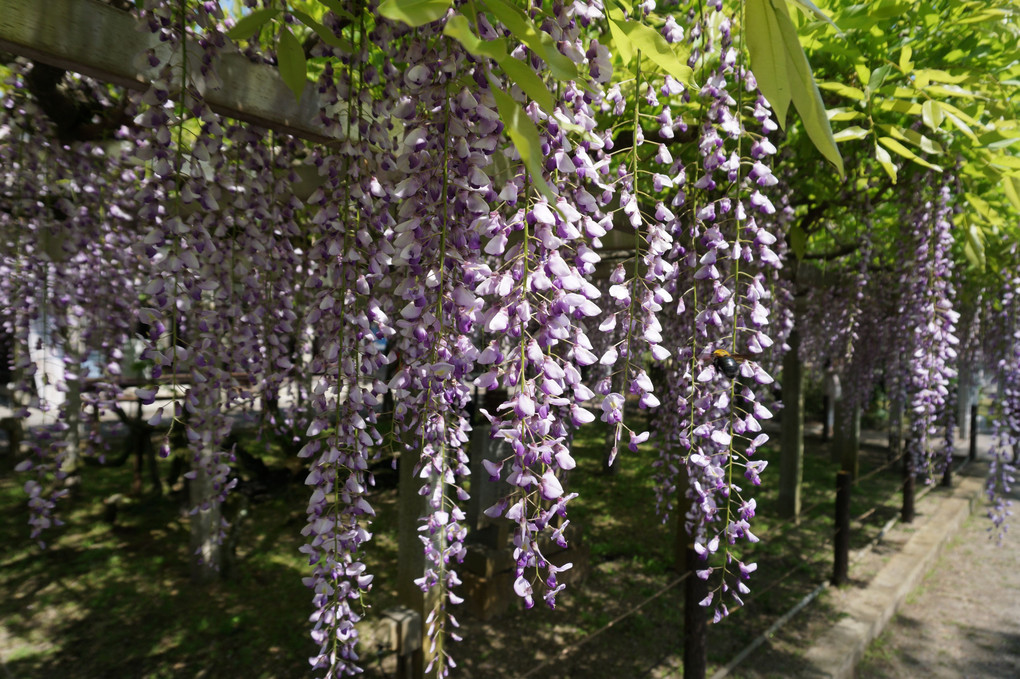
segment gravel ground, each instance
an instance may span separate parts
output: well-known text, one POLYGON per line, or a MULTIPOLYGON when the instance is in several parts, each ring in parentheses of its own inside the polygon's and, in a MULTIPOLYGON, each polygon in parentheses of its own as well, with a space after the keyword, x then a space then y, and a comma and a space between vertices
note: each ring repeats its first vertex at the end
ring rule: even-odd
MULTIPOLYGON (((928 679, 1012 679, 1020 677, 1020 536, 1015 532, 1006 536, 1001 547, 988 535, 989 522, 982 507, 977 509, 917 589, 912 592, 894 620, 870 647, 857 672, 857 677, 880 679, 924 677, 928 679)), ((1020 495, 1015 486, 1012 495, 1015 507, 1020 495)))

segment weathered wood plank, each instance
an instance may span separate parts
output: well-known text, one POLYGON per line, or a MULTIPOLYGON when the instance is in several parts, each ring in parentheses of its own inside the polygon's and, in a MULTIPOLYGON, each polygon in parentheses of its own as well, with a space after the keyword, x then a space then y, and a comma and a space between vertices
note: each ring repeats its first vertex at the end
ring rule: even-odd
MULTIPOLYGON (((144 90, 155 74, 144 57, 147 50, 154 48, 165 53, 167 47, 131 14, 94 0, 0 0, 0 50, 5 51, 131 89, 144 90)), ((206 101, 219 114, 316 142, 335 144, 340 140, 321 123, 319 115, 319 103, 315 86, 309 82, 300 100, 296 101, 274 67, 252 63, 237 51, 221 55, 213 66, 225 85, 221 90, 206 92, 206 101)))

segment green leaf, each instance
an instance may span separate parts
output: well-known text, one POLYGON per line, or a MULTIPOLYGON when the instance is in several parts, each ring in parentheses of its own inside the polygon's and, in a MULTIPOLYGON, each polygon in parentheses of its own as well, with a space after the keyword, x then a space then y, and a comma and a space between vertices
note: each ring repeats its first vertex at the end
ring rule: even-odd
POLYGON ((979 136, 979 142, 988 149, 994 151, 1005 149, 1020 141, 1020 136, 1008 136, 997 130, 992 130, 979 136))
POLYGON ((846 98, 862 101, 865 99, 865 93, 861 90, 843 83, 827 81, 817 83, 817 87, 828 91, 832 91, 846 98))
POLYGON ((467 18, 460 14, 456 14, 447 21, 443 31, 444 35, 456 39, 470 53, 475 56, 484 56, 497 61, 508 56, 506 46, 506 41, 502 39, 483 41, 473 31, 467 18))
POLYGON ((918 69, 915 73, 916 77, 947 84, 958 84, 967 80, 973 76, 971 74, 963 75, 953 75, 943 70, 937 69, 918 69))
POLYGON ((773 2, 786 53, 787 66, 786 70, 790 77, 791 98, 808 136, 816 147, 836 168, 840 176, 844 176, 843 160, 835 142, 822 99, 813 77, 810 65, 802 48, 795 28, 787 12, 786 5, 781 2, 773 2))
POLYGON ((922 105, 912 101, 907 101, 900 99, 894 99, 880 98, 876 100, 875 108, 882 111, 893 111, 912 116, 920 115, 922 112, 922 105))
MULTIPOLYGON (((957 129, 976 143, 979 143, 978 138, 967 123, 957 115, 949 110, 944 110, 944 114, 957 129)), ((947 106, 943 106, 944 109, 951 108, 947 106)))
POLYGON ((531 19, 517 8, 501 0, 485 0, 485 4, 517 39, 526 45, 549 65, 552 75, 562 81, 578 79, 578 72, 574 62, 560 52, 556 43, 551 36, 538 28, 531 19))
POLYGON ((281 10, 275 9, 261 9, 253 12, 240 19, 235 26, 226 33, 227 37, 233 40, 238 40, 248 38, 257 32, 269 21, 281 13, 281 10))
POLYGON ((913 144, 925 152, 933 155, 942 154, 944 150, 941 145, 927 137, 914 130, 893 125, 883 125, 882 127, 895 139, 913 144))
POLYGON ((892 64, 886 64, 873 70, 870 75, 866 89, 866 93, 868 97, 882 87, 892 68, 892 64))
POLYGON ((288 11, 300 21, 315 32, 326 44, 340 49, 347 53, 351 53, 354 51, 353 46, 350 42, 336 35, 322 24, 304 12, 292 9, 288 11))
POLYGON ((968 260, 972 266, 980 269, 984 269, 986 265, 985 248, 984 240, 982 231, 968 219, 965 231, 966 239, 964 246, 964 252, 968 260))
POLYGON ((329 9, 337 16, 353 22, 356 18, 349 11, 342 6, 338 0, 319 0, 320 3, 324 5, 329 9))
POLYGON ((994 154, 987 154, 986 158, 990 164, 1015 170, 1020 170, 1020 157, 1016 157, 1010 154, 996 153, 994 154))
POLYGON ((869 131, 858 126, 850 126, 852 127, 845 128, 834 134, 834 140, 838 143, 850 140, 858 140, 867 137, 870 133, 869 131))
POLYGON ((807 14, 813 15, 819 20, 829 25, 836 30, 837 35, 842 37, 843 33, 835 23, 821 10, 813 3, 809 0, 788 0, 797 5, 807 14))
POLYGON ((306 83, 307 64, 303 50, 299 42, 287 26, 283 26, 280 33, 277 53, 279 70, 281 77, 294 94, 296 99, 300 100, 301 95, 304 90, 306 83))
POLYGON ((542 79, 524 62, 512 57, 508 54, 505 39, 483 41, 473 32, 466 17, 458 14, 450 18, 444 28, 444 34, 458 40, 471 55, 488 57, 496 61, 512 82, 516 84, 533 100, 549 114, 555 109, 555 99, 542 79))
POLYGON ((557 201, 543 175, 542 154, 537 128, 516 101, 500 88, 494 80, 490 77, 490 85, 500 117, 511 140, 514 144, 535 185, 553 205, 557 201))
POLYGON ((828 109, 826 112, 830 122, 844 122, 858 119, 863 117, 863 113, 855 110, 843 107, 837 107, 839 108, 828 109))
POLYGON ((611 18, 609 23, 626 36, 634 50, 638 51, 653 62, 665 73, 671 75, 679 81, 689 85, 693 80, 693 70, 682 61, 678 57, 670 45, 658 31, 640 22, 627 20, 619 21, 611 18))
POLYGON ((614 8, 609 11, 610 20, 609 23, 610 33, 614 44, 616 48, 614 52, 618 53, 624 64, 630 64, 634 58, 634 49, 629 39, 614 19, 619 15, 618 19, 623 20, 623 14, 619 10, 614 8))
POLYGON ((978 124, 976 120, 966 113, 955 106, 947 102, 941 102, 943 110, 948 114, 952 114, 958 118, 969 126, 975 126, 978 124))
POLYGON ((798 224, 794 224, 790 229, 789 234, 790 246, 798 260, 802 260, 806 252, 807 240, 807 236, 803 230, 798 224))
POLYGON ((1020 179, 1012 177, 1004 177, 1002 184, 1005 195, 1016 211, 1020 212, 1020 179))
POLYGON ((403 22, 413 27, 417 27, 437 20, 443 17, 452 4, 452 0, 384 0, 378 7, 379 14, 388 19, 403 22))
POLYGON ((934 85, 930 84, 923 89, 931 95, 944 98, 951 97, 978 98, 985 98, 978 93, 969 90, 965 90, 955 85, 934 85))
POLYGON ((929 162, 918 156, 905 146, 894 138, 887 136, 879 137, 879 142, 889 149, 895 152, 899 155, 920 165, 938 172, 942 172, 942 168, 929 162))
POLYGON ((548 113, 552 113, 556 106, 555 99, 546 85, 536 73, 524 62, 508 55, 507 57, 498 61, 499 64, 511 81, 518 85, 526 94, 548 113))
POLYGON ((912 49, 908 44, 900 50, 899 64, 898 64, 901 71, 905 74, 909 74, 913 69, 913 62, 911 61, 912 49))
POLYGON ((746 31, 752 69, 763 93, 773 106, 782 125, 791 100, 797 110, 808 136, 816 147, 837 169, 840 175, 844 175, 843 161, 834 139, 822 100, 784 0, 747 0, 745 4, 745 20, 748 26, 754 26, 756 30, 746 31))
POLYGON ((925 125, 933 131, 937 131, 941 125, 944 119, 944 115, 939 102, 932 100, 927 100, 922 105, 922 119, 925 125))
POLYGON ((775 112, 779 125, 785 128, 788 109, 791 102, 791 97, 786 55, 776 14, 768 0, 747 0, 745 4, 745 23, 756 28, 744 31, 750 55, 751 67, 762 93, 770 103, 775 112))
POLYGON ((997 219, 990 205, 982 197, 970 192, 965 192, 964 196, 969 204, 983 217, 990 222, 994 223, 997 219))
POLYGON ((876 159, 891 179, 894 184, 897 182, 897 171, 895 166, 892 162, 891 155, 883 148, 876 144, 875 149, 875 155, 876 159))

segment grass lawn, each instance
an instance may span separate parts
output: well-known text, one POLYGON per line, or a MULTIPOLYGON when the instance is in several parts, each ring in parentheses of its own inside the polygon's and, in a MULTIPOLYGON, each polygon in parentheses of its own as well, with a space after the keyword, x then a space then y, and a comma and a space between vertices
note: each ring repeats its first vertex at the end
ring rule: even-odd
MULTIPOLYGON (((236 559, 227 579, 208 587, 192 586, 187 575, 187 520, 178 497, 139 497, 121 510, 115 526, 104 521, 103 499, 131 488, 129 465, 115 468, 86 467, 80 495, 58 508, 66 525, 52 532, 46 551, 28 541, 27 512, 19 478, 5 472, 0 479, 0 653, 10 676, 19 678, 178 677, 306 677, 308 657, 316 650, 308 636, 310 593, 300 582, 309 569, 299 552, 308 490, 297 482, 251 505, 240 529, 236 559)), ((572 644, 581 644, 533 676, 642 676, 682 647, 682 587, 672 587, 605 631, 601 628, 667 587, 677 577, 671 569, 674 526, 656 518, 652 468, 654 444, 645 445, 638 455, 621 452, 617 474, 601 473, 605 426, 595 422, 577 433, 574 450, 578 465, 570 477, 570 490, 581 494, 570 506, 570 516, 590 554, 590 574, 584 583, 567 588, 556 611, 516 608, 488 623, 461 616, 464 641, 450 645, 463 677, 518 677, 572 644)), ((829 574, 831 567, 832 500, 837 464, 830 461, 826 443, 808 440, 804 473, 804 518, 799 525, 775 519, 778 465, 773 448, 759 453, 772 462, 757 493, 759 511, 752 528, 762 541, 744 557, 759 562, 746 605, 709 630, 710 663, 722 665, 829 574)), ((378 513, 365 561, 376 575, 369 618, 396 602, 395 574, 397 558, 395 473, 382 469, 370 500, 378 513)), ((899 471, 890 467, 854 489, 853 516, 883 502, 853 531, 852 548, 866 544, 898 509, 899 471)), ((866 445, 861 454, 861 475, 885 463, 885 449, 866 445)), ((370 676, 383 676, 372 649, 362 649, 370 676)), ((264 459, 272 466, 283 462, 271 455, 264 459)))

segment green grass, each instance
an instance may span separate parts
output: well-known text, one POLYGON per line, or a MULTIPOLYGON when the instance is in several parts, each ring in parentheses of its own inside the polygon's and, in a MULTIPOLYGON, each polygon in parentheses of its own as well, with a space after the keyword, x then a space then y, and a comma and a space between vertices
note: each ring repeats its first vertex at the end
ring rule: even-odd
MULTIPOLYGON (((0 475, 0 615, 6 634, 1 651, 11 677, 36 677, 292 677, 307 676, 307 659, 316 650, 309 638, 310 595, 300 579, 308 573, 306 560, 299 552, 308 489, 298 482, 249 508, 230 577, 209 587, 194 586, 188 579, 187 522, 178 497, 141 497, 121 510, 116 527, 103 522, 103 498, 131 489, 130 465, 115 468, 86 467, 79 496, 58 507, 67 525, 52 532, 50 548, 42 552, 28 540, 27 515, 20 479, 0 475)), ((645 445, 637 455, 622 449, 616 474, 602 473, 605 426, 597 422, 578 431, 573 449, 578 468, 571 473, 569 491, 579 493, 568 511, 590 553, 591 572, 586 583, 569 587, 558 610, 512 611, 488 628, 466 619, 466 641, 452 648, 467 676, 496 677, 485 663, 508 664, 491 646, 492 635, 505 634, 500 646, 511 655, 526 647, 528 633, 540 639, 556 628, 560 645, 593 633, 660 590, 676 577, 672 570, 675 521, 664 525, 656 515, 653 477, 654 444, 645 445)), ((779 458, 773 449, 760 452, 773 463, 764 473, 762 488, 744 487, 759 502, 752 528, 763 540, 743 557, 760 563, 745 607, 710 629, 710 661, 721 665, 829 574, 831 562, 832 499, 836 467, 816 441, 805 455, 803 507, 817 506, 798 526, 775 518, 779 458)), ((674 587, 580 652, 599 670, 635 677, 680 648, 682 633, 682 587, 674 587)), ((396 489, 382 482, 369 499, 378 512, 365 561, 377 578, 370 600, 369 618, 396 602, 396 489)), ((889 503, 853 532, 852 547, 865 545, 898 507, 899 472, 889 469, 854 489, 853 515, 861 514, 878 499, 889 503)), ((884 450, 866 448, 861 457, 861 474, 884 463, 884 450)), ((264 459, 270 464, 290 463, 272 448, 264 459)))

